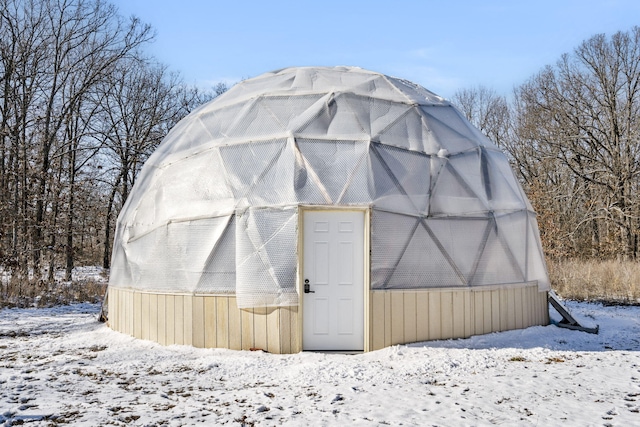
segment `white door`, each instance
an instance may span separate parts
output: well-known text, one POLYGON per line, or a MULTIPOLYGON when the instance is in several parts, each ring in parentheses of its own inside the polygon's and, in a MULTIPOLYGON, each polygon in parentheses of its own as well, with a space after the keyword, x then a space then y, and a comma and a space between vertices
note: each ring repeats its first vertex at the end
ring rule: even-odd
POLYGON ((337 211, 309 210, 304 212, 303 257, 302 275, 303 291, 307 288, 308 292, 303 292, 303 350, 364 350, 364 211, 337 211))

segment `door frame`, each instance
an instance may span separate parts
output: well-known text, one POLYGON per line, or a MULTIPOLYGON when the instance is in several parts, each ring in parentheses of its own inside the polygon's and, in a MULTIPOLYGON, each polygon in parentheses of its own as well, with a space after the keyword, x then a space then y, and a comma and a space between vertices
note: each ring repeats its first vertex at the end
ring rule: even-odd
POLYGON ((298 234, 297 247, 298 263, 297 274, 298 310, 298 327, 299 347, 298 351, 304 351, 303 332, 304 325, 303 314, 304 310, 303 285, 304 279, 303 275, 304 271, 304 214, 308 211, 328 211, 326 212, 347 211, 362 212, 364 216, 363 245, 363 261, 364 265, 363 274, 363 329, 363 351, 367 352, 371 350, 370 345, 370 257, 370 229, 371 205, 361 206, 344 206, 322 205, 298 205, 298 234))

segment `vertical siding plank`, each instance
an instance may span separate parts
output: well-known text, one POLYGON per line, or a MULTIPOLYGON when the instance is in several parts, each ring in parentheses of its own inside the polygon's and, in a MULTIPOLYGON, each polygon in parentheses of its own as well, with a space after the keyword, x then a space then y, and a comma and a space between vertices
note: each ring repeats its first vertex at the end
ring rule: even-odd
POLYGON ((408 291, 404 293, 404 343, 412 343, 417 341, 417 331, 416 298, 416 291, 408 291))
POLYGON ((242 309, 241 313, 242 319, 242 350, 248 350, 255 347, 254 336, 254 309, 242 309))
POLYGON ((221 348, 229 348, 229 302, 227 297, 218 296, 220 297, 216 297, 216 347, 221 348))
POLYGON ((108 310, 107 314, 108 324, 114 330, 132 335, 127 329, 130 320, 127 313, 131 312, 132 314, 131 306, 127 304, 127 297, 130 292, 131 291, 118 289, 109 288, 108 303, 108 310))
POLYGON ((455 338, 461 338, 465 336, 465 320, 466 316, 464 292, 460 291, 455 291, 451 294, 453 299, 452 304, 453 334, 452 337, 455 338))
POLYGON ((531 288, 532 287, 528 286, 522 290, 522 323, 524 328, 531 326, 530 321, 529 315, 530 311, 529 311, 531 300, 530 298, 531 294, 531 288))
POLYGON ((537 307, 538 303, 537 290, 537 286, 531 288, 530 296, 529 309, 529 314, 531 325, 538 325, 537 318, 537 307))
POLYGON ((514 291, 514 308, 513 306, 514 314, 514 327, 517 329, 522 329, 524 324, 523 319, 523 293, 527 288, 515 288, 514 291))
POLYGON ((297 352, 302 351, 302 345, 300 335, 300 310, 299 306, 291 307, 291 348, 292 352, 297 352))
POLYGON ((448 339, 453 337, 453 292, 445 291, 447 292, 441 292, 440 298, 441 304, 441 338, 448 339))
POLYGON ((544 292, 539 293, 541 302, 540 306, 543 314, 542 323, 544 325, 548 325, 549 323, 549 313, 547 295, 548 294, 546 291, 544 292))
POLYGON ((166 345, 176 344, 175 335, 175 325, 176 321, 175 310, 175 295, 166 295, 165 307, 166 311, 166 345))
POLYGON ((119 290, 114 288, 108 287, 108 302, 109 306, 108 317, 108 325, 116 331, 120 331, 119 313, 120 307, 118 300, 119 298, 119 290))
MULTIPOLYGON (((125 329, 125 333, 133 336, 133 326, 134 322, 133 317, 134 310, 133 309, 133 305, 134 301, 133 296, 133 291, 129 290, 124 290, 116 289, 120 298, 122 298, 124 305, 124 311, 119 315, 124 316, 122 323, 125 329)), ((108 322, 111 322, 111 294, 110 294, 107 308, 108 322)))
POLYGON ((149 297, 149 339, 156 342, 158 341, 158 298, 157 294, 150 294, 149 297))
POLYGON ((203 301, 204 307, 204 346, 207 348, 213 348, 217 347, 217 298, 221 297, 210 296, 206 296, 203 301))
POLYGON ((167 345, 166 332, 166 295, 160 293, 157 297, 157 307, 158 323, 157 334, 158 342, 163 345, 167 345))
MULTIPOLYGON (((366 290, 363 290, 364 294, 363 309, 364 307, 363 320, 363 351, 367 352, 372 350, 372 294, 371 290, 367 288, 366 290)), ((365 279, 367 284, 369 279, 365 279)))
POLYGON ((530 320, 532 325, 538 325, 537 312, 538 310, 537 305, 538 307, 537 285, 536 287, 532 287, 530 296, 529 311, 530 320))
POLYGON ((175 306, 174 309, 175 317, 174 328, 175 343, 179 345, 185 344, 184 332, 185 328, 184 324, 185 322, 184 307, 184 296, 180 295, 176 295, 174 298, 174 302, 175 306))
POLYGON ((108 305, 109 303, 108 319, 108 323, 110 327, 118 331, 121 331, 123 321, 122 320, 124 313, 120 310, 122 310, 122 305, 121 300, 124 294, 121 290, 113 288, 109 288, 108 305))
POLYGON ((125 293, 119 289, 109 288, 108 303, 108 323, 111 328, 117 331, 123 332, 123 326, 126 322, 126 318, 125 313, 123 310, 124 305, 123 301, 125 293))
POLYGON ((280 330, 279 326, 280 322, 281 307, 274 307, 266 310, 266 334, 267 348, 266 348, 269 353, 277 354, 281 354, 280 347, 280 330))
POLYGON ((390 292, 384 292, 384 326, 384 344, 383 348, 392 345, 391 325, 392 320, 391 301, 391 296, 390 292))
POLYGON ((127 315, 130 308, 126 303, 126 297, 129 292, 121 289, 115 289, 112 294, 110 289, 109 300, 109 322, 113 329, 124 333, 128 333, 126 329, 128 320, 127 315), (112 320, 111 311, 114 315, 112 320), (114 297, 112 301, 112 296, 114 297))
POLYGON ((126 304, 126 296, 128 292, 120 289, 112 289, 109 294, 109 323, 113 329, 122 332, 126 332, 127 317, 126 315, 129 308, 126 304))
POLYGON ((134 295, 134 336, 137 338, 142 338, 142 296, 139 292, 135 292, 134 295))
POLYGON ((500 330, 500 323, 501 313, 504 307, 500 303, 500 295, 499 290, 490 291, 491 303, 491 332, 498 331, 500 330))
POLYGON ((503 331, 508 329, 509 319, 508 306, 509 308, 508 299, 508 294, 509 290, 504 289, 497 290, 499 297, 499 302, 500 311, 499 320, 499 329, 497 330, 503 331))
POLYGON ((115 300, 113 306, 116 315, 114 319, 114 325, 118 331, 125 332, 126 330, 127 316, 126 316, 128 309, 126 305, 126 296, 128 292, 123 290, 118 289, 114 291, 115 300))
POLYGON ((468 290, 464 292, 464 337, 469 337, 475 334, 474 326, 475 322, 474 323, 475 318, 474 305, 473 295, 471 291, 468 290))
POLYGON ((266 351, 268 350, 267 333, 267 309, 263 307, 258 308, 254 308, 254 314, 253 318, 254 322, 254 344, 255 348, 261 349, 266 351))
POLYGON ((183 300, 184 304, 184 345, 193 345, 193 295, 186 295, 183 300))
POLYGON ((118 315, 119 317, 118 322, 123 329, 124 332, 130 334, 128 335, 133 335, 133 312, 134 314, 133 305, 133 292, 128 290, 118 290, 118 296, 119 306, 118 315))
POLYGON ((134 295, 135 295, 133 291, 127 291, 125 295, 126 295, 126 300, 127 310, 125 311, 127 318, 127 329, 129 334, 133 336, 134 334, 134 326, 135 310, 134 295))
POLYGON ((279 330, 279 339, 280 343, 279 354, 288 354, 292 353, 291 346, 291 307, 287 306, 287 307, 280 307, 279 330))
POLYGON ((149 297, 150 297, 148 293, 141 293, 141 320, 142 324, 141 329, 142 339, 149 340, 150 336, 149 326, 150 320, 150 306, 149 297))
POLYGON ((537 321, 536 317, 537 317, 538 308, 536 292, 533 287, 529 288, 528 302, 527 307, 529 311, 529 325, 538 325, 537 321))
POLYGON ((482 291, 483 299, 484 324, 483 332, 484 334, 489 333, 493 331, 492 326, 492 313, 493 309, 492 304, 492 291, 482 291))
POLYGON ((391 300, 391 343, 392 345, 404 343, 404 316, 403 312, 404 298, 403 292, 399 291, 390 292, 391 300))
POLYGON ((484 295, 482 291, 472 291, 472 295, 474 307, 474 334, 484 334, 484 295))
POLYGON ((371 323, 372 335, 371 340, 372 346, 372 350, 376 350, 384 348, 385 324, 385 313, 384 292, 372 292, 372 308, 371 312, 372 318, 371 323))
POLYGON ((242 350, 242 322, 241 313, 237 306, 236 299, 235 297, 223 297, 227 300, 228 318, 228 323, 229 339, 228 344, 230 349, 235 350, 242 350))
POLYGON ((429 307, 429 292, 417 292, 416 297, 416 341, 424 341, 428 340, 429 336, 429 323, 428 319, 429 307))
POLYGON ((516 309, 515 296, 517 289, 515 288, 506 289, 507 293, 507 320, 508 318, 507 326, 508 330, 512 330, 516 328, 516 309))
MULTIPOLYGON (((129 328, 129 335, 136 336, 136 329, 142 327, 136 325, 138 319, 141 319, 141 297, 139 293, 133 290, 129 290, 125 291, 121 291, 119 295, 122 298, 125 305, 129 305, 121 314, 130 317, 123 323, 129 328)), ((141 329, 139 329, 139 334, 137 337, 139 338, 141 333, 141 329)))
POLYGON ((525 328, 531 325, 530 321, 531 316, 530 312, 531 306, 531 298, 532 292, 531 294, 532 288, 528 286, 523 294, 523 323, 525 328))
POLYGON ((118 298, 120 307, 119 314, 119 318, 118 322, 127 334, 133 335, 133 295, 132 291, 118 290, 118 298), (130 331, 127 331, 128 326, 130 326, 130 331))
POLYGON ((119 294, 119 290, 115 288, 109 287, 108 290, 108 325, 113 329, 120 332, 120 323, 119 319, 120 313, 119 294))
POLYGON ((204 296, 193 296, 193 314, 192 329, 193 335, 192 342, 194 347, 201 348, 205 348, 205 326, 204 303, 204 296))
POLYGON ((126 329, 128 334, 132 336, 134 335, 135 323, 135 314, 136 310, 135 303, 135 292, 132 290, 121 291, 118 293, 121 299, 121 303, 124 303, 124 309, 121 313, 122 316, 126 316, 123 320, 123 324, 126 329))
POLYGON ((134 319, 135 315, 134 296, 134 292, 130 290, 124 291, 120 290, 119 295, 120 300, 122 305, 124 303, 123 311, 119 314, 125 318, 122 321, 123 325, 129 335, 134 335, 134 319))
POLYGON ((442 338, 441 304, 441 292, 432 292, 429 297, 429 340, 436 340, 442 338))
POLYGON ((533 303, 533 287, 529 287, 525 289, 525 297, 523 305, 523 310, 524 324, 526 328, 533 325, 532 305, 533 303))
POLYGON ((546 292, 540 293, 542 292, 538 292, 537 297, 538 295, 538 305, 537 303, 538 311, 539 323, 542 324, 546 323, 545 322, 545 318, 548 318, 548 311, 549 313, 548 303, 546 299, 546 292))
POLYGON ((530 320, 532 325, 538 325, 538 318, 537 314, 538 310, 537 285, 536 287, 532 287, 532 292, 530 293, 529 312, 530 320))

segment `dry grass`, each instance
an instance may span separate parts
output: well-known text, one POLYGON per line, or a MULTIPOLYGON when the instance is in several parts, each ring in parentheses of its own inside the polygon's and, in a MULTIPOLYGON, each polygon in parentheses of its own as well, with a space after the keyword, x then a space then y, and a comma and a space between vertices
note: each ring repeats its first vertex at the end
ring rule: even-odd
MULTIPOLYGON (((567 299, 597 301, 616 303, 640 304, 640 262, 626 261, 574 260, 563 260, 559 261, 549 260, 547 264, 553 289, 561 296, 567 299)), ((51 283, 29 281, 31 280, 14 278, 7 281, 0 281, 0 307, 15 306, 23 307, 32 306, 42 307, 79 302, 98 302, 102 300, 106 287, 106 280, 102 282, 91 280, 75 280, 71 282, 55 281, 51 283)))
POLYGON ((549 270, 552 287, 563 298, 572 299, 636 304, 640 303, 640 263, 632 261, 618 261, 612 260, 608 261, 592 260, 563 260, 561 261, 549 261, 547 265, 549 270))
POLYGON ((106 283, 101 283, 91 280, 75 280, 71 282, 54 281, 50 283, 29 281, 25 279, 13 279, 3 283, 0 289, 0 308, 5 307, 48 307, 73 303, 86 302, 96 303, 101 301, 106 289, 106 283))

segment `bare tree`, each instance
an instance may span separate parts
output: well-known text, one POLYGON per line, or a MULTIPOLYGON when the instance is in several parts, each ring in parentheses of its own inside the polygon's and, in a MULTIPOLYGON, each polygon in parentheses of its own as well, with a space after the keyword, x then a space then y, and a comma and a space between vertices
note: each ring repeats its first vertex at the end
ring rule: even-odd
POLYGON ((41 112, 39 98, 39 90, 45 77, 40 71, 44 66, 47 53, 47 42, 43 28, 46 26, 46 17, 44 9, 35 1, 2 0, 0 4, 0 61, 2 80, 1 90, 2 102, 0 135, 2 143, 0 167, 0 208, 3 220, 0 229, 0 258, 20 275, 27 275, 27 257, 31 250, 28 236, 32 221, 33 207, 31 194, 32 190, 33 160, 34 149, 32 143, 37 118, 41 112))
POLYGON ((483 134, 500 147, 505 148, 511 138, 511 117, 509 105, 505 97, 498 94, 493 90, 483 86, 477 86, 479 87, 462 89, 455 92, 452 101, 456 107, 460 110, 471 123, 483 132, 483 134))
POLYGON ((109 193, 104 211, 104 236, 103 267, 109 268, 114 214, 127 198, 131 189, 144 162, 160 143, 171 127, 198 105, 212 97, 209 93, 203 93, 194 87, 186 87, 177 73, 170 73, 165 66, 138 58, 133 58, 128 61, 123 61, 100 86, 96 101, 100 106, 100 119, 94 122, 94 133, 103 146, 102 163, 106 168, 103 180, 109 193))
MULTIPOLYGON (((540 178, 538 165, 544 161, 553 165, 545 171, 557 176, 561 167, 564 171, 562 184, 571 189, 572 204, 579 207, 580 220, 575 221, 573 235, 590 234, 592 246, 606 244, 608 253, 616 253, 625 258, 637 258, 638 219, 640 214, 640 204, 637 195, 640 170, 640 27, 634 27, 630 32, 619 32, 608 38, 604 35, 597 35, 585 41, 570 54, 566 54, 553 66, 548 66, 516 90, 519 120, 520 149, 526 151, 528 147, 536 152, 530 157, 538 161, 537 166, 523 153, 517 157, 520 170, 527 179, 540 178)), ((554 183, 547 175, 543 180, 550 180, 547 185, 554 183)))
POLYGON ((26 274, 29 262, 38 278, 44 249, 49 248, 50 278, 56 250, 60 247, 66 247, 68 267, 73 265, 73 245, 75 177, 87 161, 84 129, 93 109, 86 101, 89 94, 99 82, 108 77, 119 62, 137 53, 137 48, 151 39, 151 29, 134 18, 126 21, 119 17, 114 7, 98 0, 0 0, 0 214, 0 262, 26 274), (66 242, 59 246, 58 235, 66 235, 66 242), (63 212, 66 216, 65 226, 61 220, 63 212))
POLYGON ((117 14, 115 8, 98 1, 70 0, 42 0, 38 6, 45 8, 49 51, 47 67, 51 70, 43 88, 42 115, 37 137, 39 166, 35 186, 35 194, 36 198, 33 241, 33 256, 34 268, 38 270, 43 244, 43 231, 47 189, 47 176, 49 171, 52 151, 56 143, 64 139, 65 133, 63 127, 91 88, 111 73, 119 61, 135 51, 138 46, 151 38, 150 27, 140 24, 136 18, 125 24, 117 14))
MULTIPOLYGON (((144 54, 143 48, 153 37, 151 29, 136 18, 122 19, 114 7, 100 0, 0 0, 0 268, 9 268, 21 294, 22 285, 43 281, 45 285, 54 279, 54 270, 64 266, 67 280, 79 256, 82 262, 96 262, 101 254, 106 268, 109 264, 110 243, 115 217, 135 182, 141 166, 173 125, 201 103, 227 90, 225 85, 216 86, 215 92, 206 92, 184 85, 180 77, 144 54), (46 264, 49 274, 40 278, 46 264)), ((5 287, 0 294, 0 299, 8 295, 5 287)))

